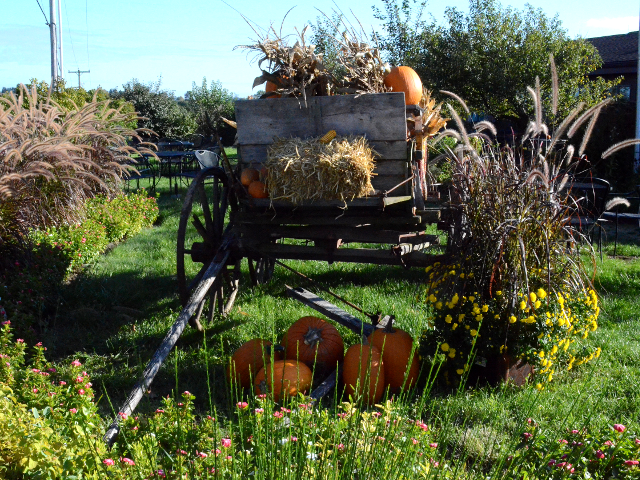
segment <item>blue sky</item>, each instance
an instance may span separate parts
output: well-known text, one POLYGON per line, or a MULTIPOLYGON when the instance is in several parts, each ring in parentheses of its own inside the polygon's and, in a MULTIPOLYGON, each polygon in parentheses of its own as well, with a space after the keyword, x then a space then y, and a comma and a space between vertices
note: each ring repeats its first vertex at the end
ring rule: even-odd
MULTIPOLYGON (((182 95, 192 87, 192 82, 201 83, 203 78, 222 81, 223 87, 240 96, 251 95, 253 79, 260 74, 257 65, 251 62, 252 56, 234 46, 250 43, 257 36, 242 18, 240 12, 263 29, 273 23, 279 27, 285 14, 293 7, 284 24, 284 32, 290 33, 321 15, 317 9, 330 14, 335 5, 331 2, 259 2, 252 0, 200 0, 155 0, 151 1, 121 0, 62 0, 64 63, 64 70, 92 70, 82 76, 83 88, 121 88, 129 79, 136 78, 146 83, 155 82, 162 76, 162 88, 182 95)), ((4 1, 0 11, 0 87, 14 86, 31 78, 50 80, 49 31, 37 0, 4 1)), ((609 35, 638 30, 639 1, 623 0, 604 2, 597 0, 539 0, 528 2, 551 16, 557 14, 571 37, 586 37, 609 35)), ((381 0, 347 1, 337 3, 344 12, 352 11, 366 28, 378 23, 373 17, 371 5, 382 7, 381 0)), ((466 12, 468 0, 428 0, 426 12, 440 22, 447 4, 466 12)), ((502 4, 522 10, 526 2, 522 0, 502 0, 502 4)), ((77 75, 65 73, 68 84, 77 85, 77 75)), ((49 0, 38 0, 48 16, 49 0)))

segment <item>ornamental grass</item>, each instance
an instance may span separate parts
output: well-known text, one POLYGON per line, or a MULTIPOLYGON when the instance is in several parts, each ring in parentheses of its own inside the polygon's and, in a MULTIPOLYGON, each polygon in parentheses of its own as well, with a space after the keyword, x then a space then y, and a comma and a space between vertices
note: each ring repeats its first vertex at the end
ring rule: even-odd
MULTIPOLYGON (((445 147, 446 151, 436 162, 444 159, 451 165, 450 218, 452 228, 448 248, 448 261, 429 266, 425 301, 433 307, 430 328, 423 334, 423 354, 438 357, 445 362, 444 371, 450 381, 457 383, 468 375, 473 364, 500 363, 508 365, 522 358, 549 382, 559 369, 568 369, 599 356, 600 350, 585 344, 589 333, 596 330, 599 312, 598 299, 582 257, 585 250, 595 266, 595 255, 583 232, 571 224, 570 217, 580 213, 580 199, 568 194, 578 163, 600 111, 610 100, 605 100, 587 110, 581 104, 552 131, 542 121, 540 84, 529 90, 535 109, 535 117, 518 145, 502 145, 491 139, 497 132, 490 122, 477 122, 474 132, 468 133, 455 109, 448 106, 458 128, 446 130, 436 138, 453 137, 458 141, 454 148, 445 147), (584 124, 586 131, 577 149, 570 143, 584 124)), ((463 101, 452 94, 467 111, 463 101)))

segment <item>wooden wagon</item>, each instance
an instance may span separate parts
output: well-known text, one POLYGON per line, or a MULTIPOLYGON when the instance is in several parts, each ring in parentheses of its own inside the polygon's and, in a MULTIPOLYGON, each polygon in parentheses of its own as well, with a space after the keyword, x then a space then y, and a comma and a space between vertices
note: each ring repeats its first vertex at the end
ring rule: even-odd
POLYGON ((206 302, 210 302, 209 315, 217 311, 226 314, 233 304, 239 288, 241 260, 247 257, 252 284, 269 281, 276 259, 289 259, 413 266, 427 266, 433 259, 423 251, 438 242, 438 236, 425 234, 425 225, 438 221, 440 211, 437 200, 430 202, 421 188, 414 160, 416 155, 407 139, 407 111, 403 93, 376 94, 315 97, 304 100, 293 98, 237 101, 238 165, 232 172, 230 165, 202 170, 196 177, 186 193, 179 226, 177 249, 177 274, 181 301, 185 306, 214 263, 215 278, 192 318, 191 325, 197 327, 206 302), (333 129, 339 135, 364 136, 378 155, 372 181, 376 194, 350 201, 313 201, 295 205, 287 202, 251 198, 237 180, 241 170, 248 167, 258 168, 266 161, 268 148, 276 137, 318 137, 333 129))

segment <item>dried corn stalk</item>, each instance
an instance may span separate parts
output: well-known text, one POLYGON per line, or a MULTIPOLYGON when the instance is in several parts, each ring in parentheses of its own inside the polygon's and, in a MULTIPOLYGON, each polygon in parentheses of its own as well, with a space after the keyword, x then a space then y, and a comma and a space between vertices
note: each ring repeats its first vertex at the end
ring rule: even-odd
POLYGON ((304 99, 309 96, 329 95, 332 91, 333 79, 331 74, 322 63, 322 54, 315 54, 315 45, 306 45, 305 34, 308 26, 305 26, 302 32, 298 32, 298 39, 294 45, 290 47, 271 27, 270 31, 275 37, 269 39, 269 32, 265 37, 259 38, 255 44, 240 46, 242 48, 257 51, 260 58, 258 64, 263 74, 254 80, 253 87, 263 84, 268 81, 274 83, 277 87, 275 91, 264 94, 262 98, 279 95, 284 96, 302 97, 304 99), (266 70, 261 68, 264 62, 268 62, 266 70))
POLYGON ((268 172, 266 181, 272 201, 284 200, 297 204, 307 201, 322 200, 335 200, 346 201, 375 193, 370 181, 375 167, 374 158, 377 154, 369 147, 365 137, 336 137, 328 143, 322 143, 319 138, 302 139, 294 138, 285 139, 276 137, 269 148, 265 165, 268 172))
POLYGON ((382 60, 379 49, 359 40, 345 31, 341 43, 341 47, 339 51, 338 61, 344 69, 346 73, 342 79, 337 90, 343 93, 359 94, 364 93, 382 93, 390 90, 384 85, 384 78, 390 72, 391 66, 382 60))

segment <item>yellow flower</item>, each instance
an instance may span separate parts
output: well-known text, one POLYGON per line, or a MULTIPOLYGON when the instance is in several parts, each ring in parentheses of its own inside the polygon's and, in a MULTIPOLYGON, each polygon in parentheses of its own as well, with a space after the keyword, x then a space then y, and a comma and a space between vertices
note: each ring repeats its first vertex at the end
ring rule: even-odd
POLYGON ((464 272, 460 274, 460 278, 463 279, 465 278, 465 274, 464 272))
POLYGON ((544 389, 543 385, 540 383, 539 382, 536 386, 536 389, 540 391, 544 389))
POLYGON ((425 269, 425 273, 427 273, 434 267, 430 266, 427 266, 425 269))
POLYGON ((481 322, 483 319, 483 315, 480 314, 475 317, 476 321, 481 322))
POLYGON ((440 348, 441 348, 442 351, 447 352, 449 349, 449 345, 447 343, 443 343, 440 348))
POLYGON ((439 301, 435 304, 435 308, 439 310, 442 309, 443 304, 441 304, 443 303, 439 301))
POLYGON ((544 299, 546 296, 547 295, 544 289, 540 288, 537 291, 537 297, 540 299, 544 299))
POLYGON ((451 323, 452 321, 452 316, 450 315, 446 315, 445 320, 446 323, 451 323))
POLYGON ((537 310, 538 309, 541 307, 541 303, 538 299, 534 304, 534 306, 537 310))
POLYGON ((540 358, 544 358, 545 354, 544 350, 541 350, 539 353, 540 358))
POLYGON ((496 291, 496 295, 499 296, 503 295, 502 294, 502 291, 496 291))
POLYGON ((470 328, 470 326, 469 325, 465 325, 465 327, 468 331, 470 328))
POLYGON ((486 305, 483 305, 481 310, 485 313, 489 310, 489 306, 485 304, 486 305))
POLYGON ((457 369, 456 372, 458 375, 462 375, 464 372, 464 370, 462 369, 457 369))
POLYGON ((458 315, 458 322, 462 323, 463 319, 464 319, 465 315, 466 314, 462 313, 458 315))
POLYGON ((469 296, 468 298, 469 302, 474 302, 475 300, 475 296, 471 295, 473 296, 469 296))
POLYGON ((537 297, 535 293, 530 291, 529 298, 531 302, 531 303, 535 303, 537 299, 537 297))
POLYGON ((525 310, 526 306, 526 302, 523 300, 522 300, 519 305, 520 310, 525 310))
POLYGON ((559 348, 555 345, 554 345, 551 351, 551 354, 554 355, 557 353, 558 349, 559 348))
POLYGON ((517 320, 517 318, 513 315, 509 317, 509 323, 515 323, 517 320))
POLYGON ((448 355, 451 359, 455 358, 455 354, 456 355, 454 350, 452 349, 451 349, 448 355))
POLYGON ((429 302, 434 303, 437 301, 437 297, 436 299, 435 295, 431 294, 428 298, 429 302))
POLYGON ((459 323, 454 323, 452 326, 452 330, 455 330, 457 328, 458 324, 459 323))
POLYGON ((477 334, 478 333, 477 330, 473 329, 470 331, 470 335, 473 337, 475 337, 477 334))
POLYGON ((595 353, 595 358, 599 358, 599 357, 601 353, 601 349, 602 348, 598 347, 595 353))

